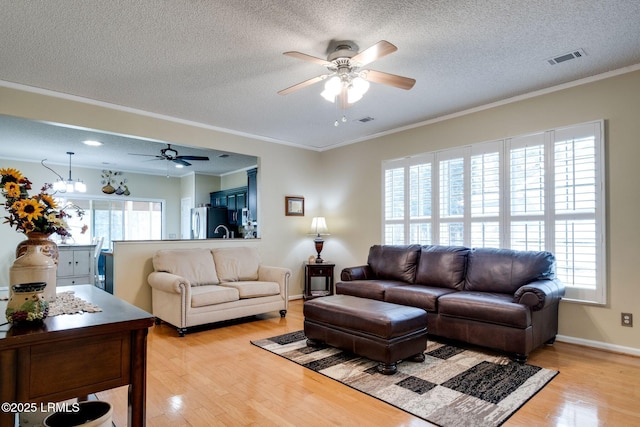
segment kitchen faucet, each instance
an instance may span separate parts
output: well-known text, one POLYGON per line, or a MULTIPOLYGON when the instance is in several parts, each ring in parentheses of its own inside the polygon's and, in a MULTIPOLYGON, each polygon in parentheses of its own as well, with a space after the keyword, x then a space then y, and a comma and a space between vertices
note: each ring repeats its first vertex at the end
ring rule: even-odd
POLYGON ((214 229, 214 233, 217 233, 219 229, 220 228, 222 227, 225 231, 226 232, 224 238, 229 238, 230 231, 225 225, 221 224, 214 229))

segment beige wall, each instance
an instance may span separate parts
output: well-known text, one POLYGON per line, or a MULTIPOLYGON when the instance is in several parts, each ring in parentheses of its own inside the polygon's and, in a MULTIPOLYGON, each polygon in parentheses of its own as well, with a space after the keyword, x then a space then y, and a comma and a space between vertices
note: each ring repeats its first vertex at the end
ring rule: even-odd
POLYGON ((195 192, 194 207, 199 206, 203 204, 210 204, 210 193, 219 190, 221 187, 221 178, 217 176, 212 176, 206 175, 196 174, 192 177, 195 179, 195 187, 194 194, 195 192))
POLYGON ((324 181, 327 190, 323 200, 328 222, 336 238, 343 242, 340 251, 349 258, 365 261, 369 245, 381 241, 381 161, 446 148, 493 140, 573 124, 602 119, 606 119, 607 211, 608 305, 603 307, 563 302, 560 309, 560 334, 566 337, 602 342, 611 347, 620 346, 640 350, 640 327, 629 328, 620 326, 620 312, 630 312, 640 319, 640 281, 636 270, 640 251, 640 228, 637 221, 640 208, 640 71, 619 76, 470 114, 322 153, 322 163, 325 168, 324 181))
POLYGON ((241 187, 246 187, 248 183, 248 179, 246 170, 230 174, 225 175, 220 178, 220 189, 224 190, 236 188, 241 187))
MULTIPOLYGON (((620 327, 620 312, 633 312, 638 317, 639 286, 634 269, 640 243, 640 229, 636 224, 640 202, 640 171, 637 165, 640 154, 640 72, 636 71, 599 81, 492 108, 356 144, 319 153, 217 132, 211 130, 8 89, 0 88, 0 113, 64 123, 197 146, 215 148, 258 156, 260 160, 260 207, 262 240, 250 243, 259 246, 265 263, 289 267, 293 270, 291 296, 302 293, 302 261, 313 253, 313 243, 307 233, 311 217, 321 214, 326 216, 331 235, 326 238, 323 258, 337 261, 337 274, 343 267, 364 263, 370 245, 381 241, 381 161, 388 159, 496 139, 599 119, 606 119, 608 183, 607 188, 607 220, 608 304, 604 307, 562 302, 560 310, 560 334, 567 340, 640 354, 640 329, 620 327), (306 217, 284 217, 284 195, 305 196, 306 217)), ((117 284, 132 300, 144 305, 148 297, 144 278, 149 266, 148 248, 132 247, 125 250, 135 262, 118 266, 118 272, 134 272, 132 282, 117 284)), ((123 283, 131 280, 117 274, 123 283)))
MULTIPOLYGON (((311 219, 320 209, 320 188, 316 178, 320 169, 317 152, 276 144, 224 133, 202 127, 197 127, 70 100, 8 88, 0 86, 0 113, 26 118, 67 124, 110 132, 167 141, 174 143, 222 150, 257 156, 259 160, 259 182, 260 188, 258 206, 262 244, 271 249, 264 252, 263 262, 273 265, 285 266, 292 269, 291 295, 302 294, 302 261, 313 253, 313 241, 306 235, 311 219), (285 195, 301 195, 307 198, 307 217, 284 217, 284 199, 285 195)), ((144 283, 130 284, 135 287, 148 286, 144 283)), ((176 206, 174 214, 179 215, 180 207, 176 206)), ((180 233, 179 227, 174 233, 180 233)))
MULTIPOLYGON (((72 166, 72 179, 81 179, 87 185, 87 192, 78 196, 82 198, 89 197, 97 199, 107 198, 120 201, 140 199, 165 201, 165 221, 163 231, 166 237, 172 234, 180 235, 180 203, 181 183, 179 179, 171 179, 161 176, 127 173, 122 176, 128 179, 127 184, 131 192, 130 196, 107 195, 101 192, 102 185, 101 170, 81 168, 72 166), (159 180, 163 185, 158 185, 159 180)), ((1 224, 4 220, 4 210, 2 205, 0 209, 0 242, 4 243, 0 248, 0 283, 8 283, 9 277, 9 269, 15 258, 15 245, 26 237, 6 224, 1 224)), ((40 163, 22 162, 2 158, 2 148, 0 145, 0 168, 12 167, 19 170, 33 182, 31 195, 35 195, 45 183, 53 183, 57 178, 54 173, 42 167, 40 163)), ((64 177, 67 177, 68 165, 55 165, 45 162, 47 166, 51 167, 64 177)), ((86 225, 91 226, 88 220, 86 225)), ((0 203, 5 203, 3 198, 0 203)))

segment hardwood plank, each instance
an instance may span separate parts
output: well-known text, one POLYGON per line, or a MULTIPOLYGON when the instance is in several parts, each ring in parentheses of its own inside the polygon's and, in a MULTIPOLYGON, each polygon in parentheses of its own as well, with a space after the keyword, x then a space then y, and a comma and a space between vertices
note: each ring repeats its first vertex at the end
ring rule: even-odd
MULTIPOLYGON (((174 329, 165 324, 151 327, 148 338, 147 395, 147 427, 241 426, 294 426, 303 425, 312 427, 365 425, 370 426, 430 426, 427 422, 252 345, 249 341, 303 329, 302 300, 291 301, 286 318, 282 319, 277 313, 263 315, 246 322, 229 322, 213 328, 188 334, 179 339, 174 329)), ((640 409, 637 404, 640 399, 640 358, 597 350, 564 343, 557 343, 553 346, 539 349, 530 355, 529 362, 535 365, 561 371, 559 375, 510 418, 503 426, 529 426, 640 425, 640 409)), ((126 387, 98 393, 98 397, 114 404, 114 421, 117 426, 126 425, 126 387)))

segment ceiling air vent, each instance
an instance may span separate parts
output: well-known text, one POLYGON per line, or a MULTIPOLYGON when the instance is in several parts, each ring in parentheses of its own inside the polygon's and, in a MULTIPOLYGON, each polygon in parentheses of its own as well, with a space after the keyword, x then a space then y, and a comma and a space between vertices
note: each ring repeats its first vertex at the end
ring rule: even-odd
POLYGON ((369 116, 366 117, 362 118, 358 120, 359 122, 364 123, 371 121, 372 121, 375 119, 369 116))
POLYGON ((547 62, 551 65, 555 65, 566 61, 571 60, 582 57, 587 55, 583 49, 579 49, 574 51, 567 53, 548 59, 547 62))

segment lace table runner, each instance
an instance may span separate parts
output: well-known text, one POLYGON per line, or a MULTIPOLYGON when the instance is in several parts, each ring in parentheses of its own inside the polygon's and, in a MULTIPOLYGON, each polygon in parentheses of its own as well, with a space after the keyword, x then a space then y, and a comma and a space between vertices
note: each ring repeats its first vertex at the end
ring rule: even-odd
POLYGON ((89 313, 99 312, 103 311, 100 307, 94 304, 75 296, 73 291, 66 291, 57 293, 56 300, 50 303, 48 316, 54 316, 64 314, 89 313))

